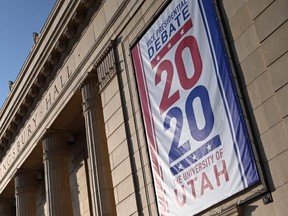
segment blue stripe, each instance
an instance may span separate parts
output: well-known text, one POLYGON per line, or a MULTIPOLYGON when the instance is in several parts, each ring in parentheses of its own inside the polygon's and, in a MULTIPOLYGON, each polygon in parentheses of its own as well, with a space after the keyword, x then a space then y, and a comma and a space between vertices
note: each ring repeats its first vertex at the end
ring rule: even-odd
POLYGON ((189 167, 193 164, 199 161, 205 156, 215 149, 221 145, 221 141, 219 135, 217 135, 210 140, 197 149, 188 156, 172 167, 170 168, 171 172, 174 176, 189 167))
POLYGON ((231 114, 233 127, 229 122, 230 131, 232 136, 232 129, 235 133, 237 143, 234 140, 233 147, 237 158, 239 170, 241 174, 241 179, 244 186, 247 187, 244 180, 243 173, 247 180, 248 186, 252 185, 259 181, 259 179, 251 147, 251 144, 248 137, 247 129, 246 129, 242 112, 236 91, 230 67, 229 66, 227 57, 221 36, 220 27, 216 17, 214 6, 212 0, 208 1, 203 1, 203 4, 208 23, 207 24, 204 18, 204 12, 199 0, 198 1, 202 17, 205 24, 205 28, 207 37, 211 37, 212 43, 209 39, 209 44, 213 58, 213 64, 216 71, 216 61, 218 62, 220 78, 216 74, 217 80, 221 95, 223 101, 225 105, 225 111, 228 118, 229 118, 229 111, 231 114), (239 158, 237 152, 239 147, 241 158, 239 158), (228 104, 226 104, 224 98, 224 94, 225 94, 228 104), (219 83, 222 82, 224 89, 224 91, 219 83), (213 54, 212 50, 216 50, 215 51, 216 58, 213 54), (244 170, 243 172, 242 168, 239 163, 242 163, 244 170), (207 28, 209 28, 211 34, 210 36, 207 28), (235 145, 238 144, 238 149, 235 145))

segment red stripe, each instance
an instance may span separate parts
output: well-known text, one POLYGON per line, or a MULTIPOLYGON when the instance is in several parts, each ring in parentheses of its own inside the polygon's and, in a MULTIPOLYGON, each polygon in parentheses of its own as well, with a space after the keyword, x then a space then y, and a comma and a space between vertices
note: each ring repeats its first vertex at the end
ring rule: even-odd
POLYGON ((144 68, 143 63, 141 56, 141 52, 139 44, 138 44, 133 48, 132 53, 133 61, 135 69, 139 92, 142 110, 143 112, 144 122, 148 139, 153 169, 156 173, 155 178, 155 184, 157 188, 159 201, 162 205, 158 207, 161 208, 163 212, 166 212, 165 197, 165 192, 163 186, 163 177, 160 166, 158 162, 158 150, 157 145, 154 139, 154 135, 155 133, 152 121, 150 104, 149 95, 147 95, 147 87, 144 68))

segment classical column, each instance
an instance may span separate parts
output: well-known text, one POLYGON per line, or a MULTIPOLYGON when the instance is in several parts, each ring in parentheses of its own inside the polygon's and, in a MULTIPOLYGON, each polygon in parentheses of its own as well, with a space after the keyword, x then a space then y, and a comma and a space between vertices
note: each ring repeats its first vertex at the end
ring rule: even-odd
POLYGON ((115 204, 112 186, 111 172, 106 138, 103 116, 103 112, 101 102, 101 98, 98 89, 96 78, 91 78, 84 82, 82 86, 83 110, 85 121, 87 144, 90 166, 90 174, 89 172, 91 186, 90 184, 92 197, 91 197, 93 213, 94 216, 111 215, 115 215, 115 204))
POLYGON ((3 216, 15 216, 15 214, 14 201, 9 199, 0 199, 0 215, 3 216))
POLYGON ((62 133, 58 131, 49 131, 44 137, 42 141, 45 177, 46 199, 48 203, 48 216, 68 216, 73 215, 71 194, 70 187, 68 165, 68 151, 67 138, 66 134, 62 133))
POLYGON ((36 193, 37 191, 36 172, 32 170, 18 170, 16 174, 14 179, 15 181, 15 187, 16 209, 16 215, 19 216, 36 216, 37 209, 36 208, 36 193))

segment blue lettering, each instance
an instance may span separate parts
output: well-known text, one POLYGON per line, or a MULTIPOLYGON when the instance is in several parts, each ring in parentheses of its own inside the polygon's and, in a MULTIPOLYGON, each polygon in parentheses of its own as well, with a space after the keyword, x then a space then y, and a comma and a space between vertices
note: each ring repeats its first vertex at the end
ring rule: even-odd
POLYGON ((184 21, 188 18, 190 17, 190 12, 189 14, 188 6, 186 6, 182 11, 184 21))
POLYGON ((172 32, 176 31, 176 30, 175 26, 171 23, 170 27, 169 36, 170 38, 171 36, 172 32))
POLYGON ((162 32, 161 36, 162 40, 162 44, 163 44, 167 41, 168 37, 166 29, 164 32, 162 32))
POLYGON ((155 47, 157 52, 161 47, 160 40, 160 38, 157 38, 155 42, 155 47))
POLYGON ((181 14, 178 14, 175 18, 174 20, 178 21, 177 22, 178 27, 180 27, 180 22, 179 18, 181 14))
POLYGON ((150 59, 153 57, 154 53, 154 48, 152 47, 151 46, 148 50, 148 54, 150 59))

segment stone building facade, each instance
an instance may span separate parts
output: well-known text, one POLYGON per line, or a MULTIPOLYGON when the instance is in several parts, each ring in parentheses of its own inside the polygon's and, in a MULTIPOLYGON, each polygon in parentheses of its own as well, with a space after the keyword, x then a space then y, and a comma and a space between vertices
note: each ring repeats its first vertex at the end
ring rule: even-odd
MULTIPOLYGON (((164 0, 58 0, 55 5, 19 74, 1 110, 0 119, 0 216, 16 215, 27 216, 55 215, 59 216, 118 215, 158 215, 158 211, 144 126, 139 101, 131 53, 131 48, 169 2, 164 0)), ((275 215, 280 216, 288 214, 288 169, 286 163, 288 156, 288 39, 288 0, 216 0, 215 4, 237 84, 240 98, 243 102, 248 126, 262 180, 258 185, 208 209, 199 215, 275 215)))

